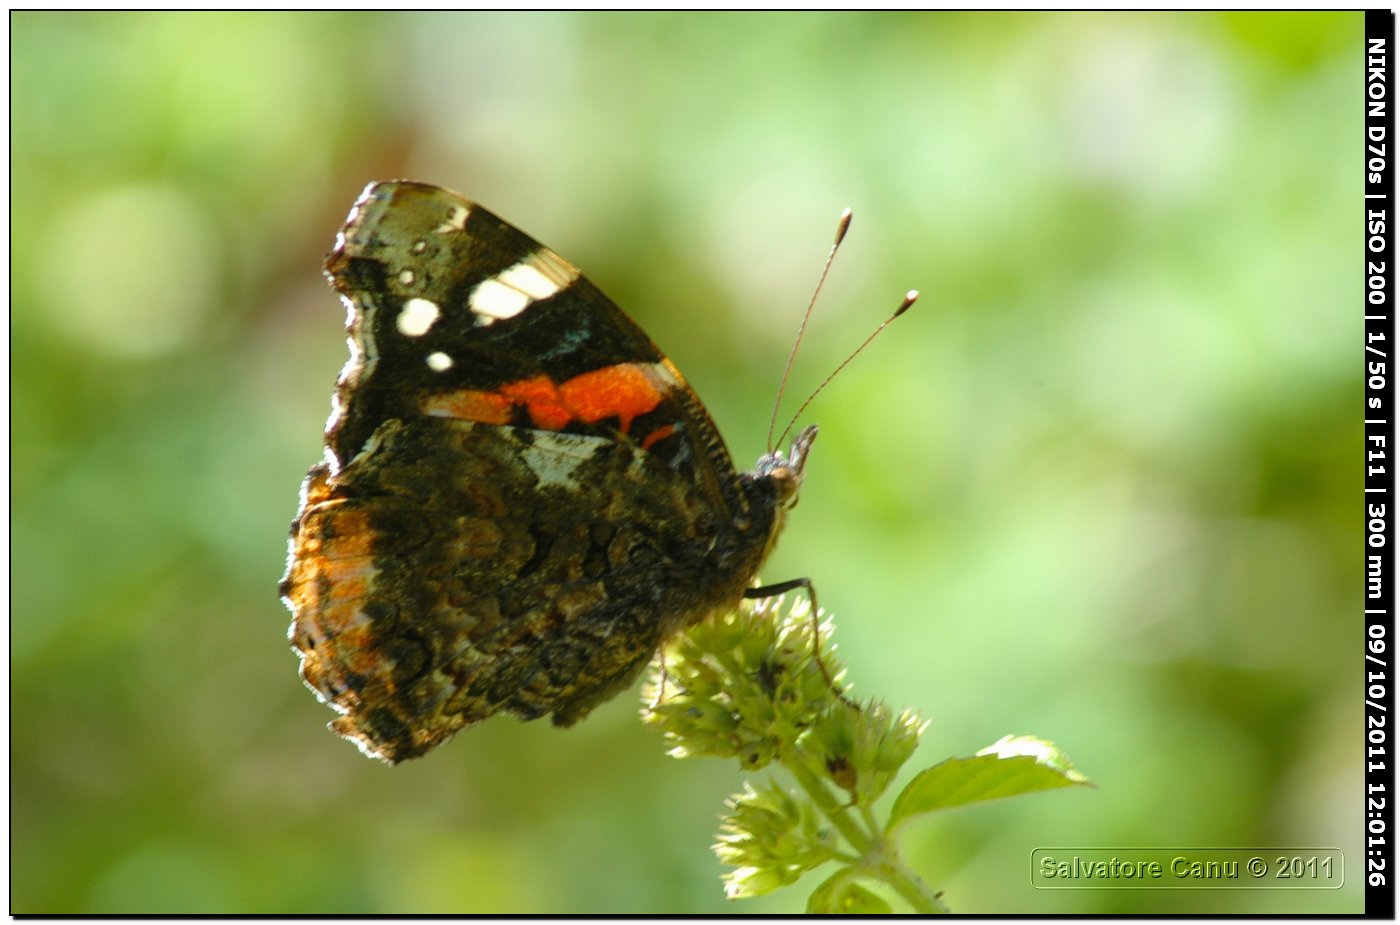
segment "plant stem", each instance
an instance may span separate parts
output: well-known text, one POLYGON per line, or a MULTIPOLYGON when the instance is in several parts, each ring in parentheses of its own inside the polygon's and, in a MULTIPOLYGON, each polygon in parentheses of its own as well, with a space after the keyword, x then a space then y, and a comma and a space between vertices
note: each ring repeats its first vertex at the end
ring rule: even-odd
POLYGON ((868 803, 862 803, 859 808, 868 829, 873 832, 881 832, 881 827, 868 803))
POLYGON ((837 801, 823 782, 802 763, 802 754, 798 752, 787 757, 783 762, 802 788, 853 848, 862 855, 862 862, 854 866, 853 870, 862 872, 889 885, 917 912, 929 914, 948 913, 952 911, 930 887, 904 865, 891 845, 883 836, 868 807, 861 807, 862 815, 871 827, 868 831, 860 825, 848 807, 837 801))
MULTIPOLYGON (((917 912, 931 914, 948 914, 952 911, 941 899, 937 893, 906 867, 893 851, 888 850, 883 852, 875 866, 869 869, 874 876, 888 884, 917 912)), ((882 843, 881 848, 889 847, 882 843)))
POLYGON ((875 841, 874 834, 866 832, 851 815, 847 808, 838 802, 818 777, 802 764, 802 753, 785 755, 783 763, 821 811, 854 849, 863 856, 868 854, 875 841))

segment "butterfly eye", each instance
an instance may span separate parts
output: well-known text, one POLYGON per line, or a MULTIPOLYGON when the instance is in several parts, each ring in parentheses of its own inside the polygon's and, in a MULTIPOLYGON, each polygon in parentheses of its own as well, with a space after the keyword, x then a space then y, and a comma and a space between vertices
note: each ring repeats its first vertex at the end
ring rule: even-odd
POLYGON ((800 470, 785 464, 779 464, 767 474, 771 484, 778 503, 789 509, 795 505, 801 481, 800 470))

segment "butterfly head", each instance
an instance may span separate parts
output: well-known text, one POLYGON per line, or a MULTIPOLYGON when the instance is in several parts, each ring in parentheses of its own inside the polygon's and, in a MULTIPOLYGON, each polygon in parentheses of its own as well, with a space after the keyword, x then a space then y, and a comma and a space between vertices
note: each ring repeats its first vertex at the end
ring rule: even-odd
POLYGON ((754 473, 769 485, 775 497, 779 510, 789 510, 796 505, 804 476, 805 463, 812 444, 818 432, 817 425, 809 425, 796 436, 787 455, 780 450, 774 450, 764 455, 758 462, 754 473))

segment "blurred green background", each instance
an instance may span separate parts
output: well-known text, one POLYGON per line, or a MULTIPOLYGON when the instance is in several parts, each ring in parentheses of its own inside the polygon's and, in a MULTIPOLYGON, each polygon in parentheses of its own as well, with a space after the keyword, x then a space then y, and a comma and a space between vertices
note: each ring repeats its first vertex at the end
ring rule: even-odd
POLYGON ((743 467, 760 455, 775 383, 841 208, 856 218, 799 359, 789 409, 913 287, 925 298, 819 399, 807 417, 822 424, 802 503, 765 578, 814 577, 857 691, 921 709, 933 722, 909 772, 1019 732, 1055 740, 1100 787, 958 811, 909 831, 908 859, 961 912, 1344 912, 1361 908, 1359 263, 1362 14, 76 14, 12 13, 12 338, 11 909, 13 913, 797 912, 822 874, 761 900, 726 903, 709 845, 740 772, 721 761, 674 761, 638 719, 635 689, 568 732, 498 717, 408 766, 383 767, 323 729, 332 714, 299 683, 276 590, 301 475, 319 457, 331 386, 345 356, 342 308, 322 281, 319 263, 361 187, 372 178, 411 177, 447 185, 485 204, 577 263, 667 349, 709 405, 743 467), (1340 891, 1035 892, 1029 885, 1029 852, 1044 846, 1339 846, 1349 884, 1340 891))

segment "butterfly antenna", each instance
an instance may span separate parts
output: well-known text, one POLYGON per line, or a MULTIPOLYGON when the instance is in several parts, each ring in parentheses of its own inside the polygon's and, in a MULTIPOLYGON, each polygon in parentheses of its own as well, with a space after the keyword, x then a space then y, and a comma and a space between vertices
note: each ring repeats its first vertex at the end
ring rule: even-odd
POLYGON ((770 422, 766 447, 770 451, 774 448, 773 435, 780 403, 785 390, 794 361, 817 298, 826 279, 837 251, 849 228, 852 216, 852 211, 848 207, 842 213, 838 221, 838 226, 835 237, 816 287, 802 318, 776 394, 770 422))
POLYGON ((778 443, 783 442, 801 415, 822 390, 891 323, 910 308, 920 296, 918 290, 910 290, 894 313, 884 321, 844 360, 829 374, 801 405, 782 433, 778 443))

